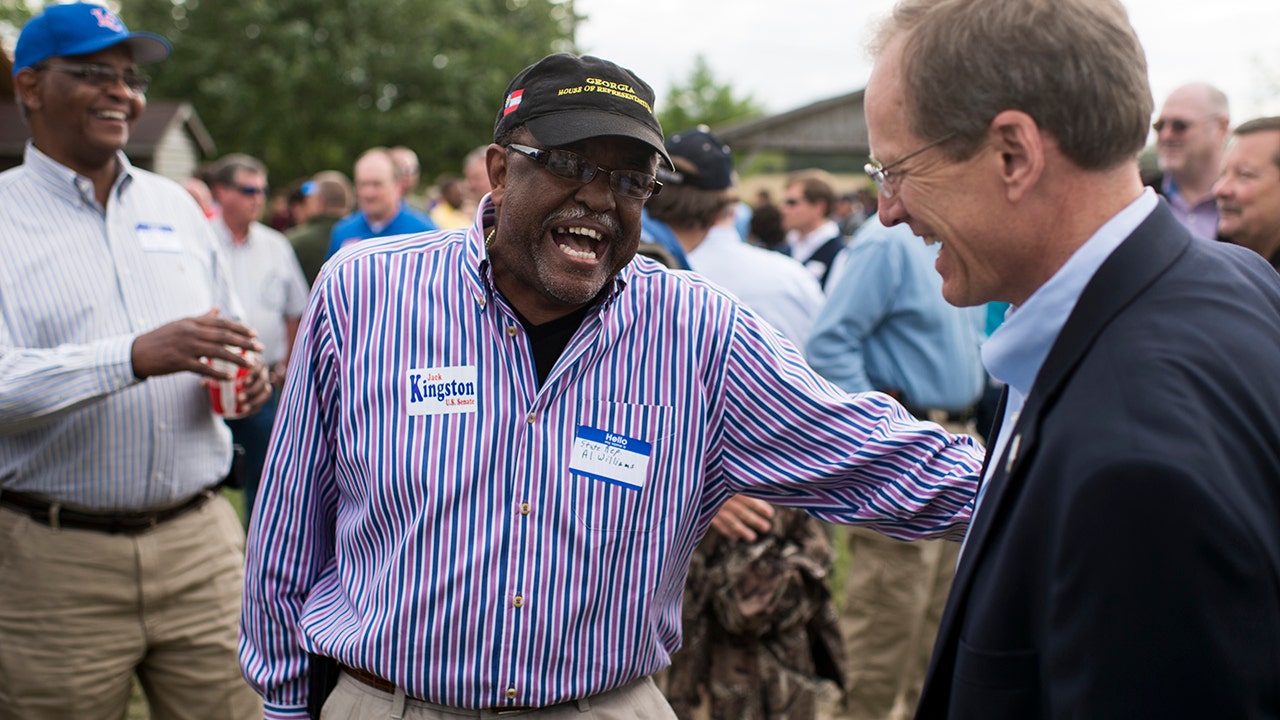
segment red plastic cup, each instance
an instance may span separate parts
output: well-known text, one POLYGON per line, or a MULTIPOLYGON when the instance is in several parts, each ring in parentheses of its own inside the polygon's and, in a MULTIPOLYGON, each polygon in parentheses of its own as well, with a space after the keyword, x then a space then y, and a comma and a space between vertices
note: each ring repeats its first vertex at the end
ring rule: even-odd
MULTIPOLYGON (((248 402, 240 403, 237 399, 248 383, 250 370, 225 359, 217 358, 204 358, 214 369, 224 373, 235 372, 233 380, 211 380, 209 387, 210 400, 213 412, 227 419, 235 419, 248 415, 249 407, 248 402)), ((247 352, 241 348, 227 347, 230 351, 238 353, 243 357, 248 357, 247 352)))

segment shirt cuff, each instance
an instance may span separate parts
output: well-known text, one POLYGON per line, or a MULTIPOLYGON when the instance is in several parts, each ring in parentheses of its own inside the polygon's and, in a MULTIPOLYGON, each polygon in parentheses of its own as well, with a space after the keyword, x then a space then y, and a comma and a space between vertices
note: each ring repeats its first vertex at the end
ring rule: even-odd
POLYGON ((310 720, 310 717, 305 706, 300 707, 294 706, 286 706, 264 703, 264 720, 310 720))
POLYGON ((134 334, 104 339, 94 345, 94 360, 101 374, 99 379, 105 391, 110 392, 125 388, 141 381, 135 374, 132 365, 132 347, 137 338, 134 334))

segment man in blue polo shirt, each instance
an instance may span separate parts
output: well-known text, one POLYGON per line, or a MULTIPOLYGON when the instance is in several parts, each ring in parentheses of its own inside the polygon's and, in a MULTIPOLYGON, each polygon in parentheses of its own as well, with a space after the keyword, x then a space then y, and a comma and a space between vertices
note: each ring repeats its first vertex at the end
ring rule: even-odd
POLYGON ((354 172, 358 210, 337 223, 332 230, 328 255, 331 256, 346 245, 366 238, 416 233, 438 229, 435 224, 426 216, 405 204, 399 178, 398 166, 387 148, 377 147, 368 150, 356 161, 354 172))

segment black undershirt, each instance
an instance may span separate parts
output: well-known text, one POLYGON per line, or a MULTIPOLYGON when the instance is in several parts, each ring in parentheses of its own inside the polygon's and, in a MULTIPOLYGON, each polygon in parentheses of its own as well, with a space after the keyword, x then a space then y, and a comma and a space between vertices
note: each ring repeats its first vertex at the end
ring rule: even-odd
POLYGON ((593 302, 565 316, 536 326, 517 311, 513 310, 527 333, 533 353, 539 388, 544 383, 554 365, 562 354, 566 346, 589 312, 597 304, 593 302))

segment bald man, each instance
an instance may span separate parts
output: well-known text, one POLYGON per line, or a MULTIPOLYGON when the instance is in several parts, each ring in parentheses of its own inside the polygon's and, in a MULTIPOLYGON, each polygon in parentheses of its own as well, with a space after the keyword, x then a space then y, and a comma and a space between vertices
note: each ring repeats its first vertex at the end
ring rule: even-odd
POLYGON ((1220 170, 1229 127, 1228 103, 1225 93, 1206 83, 1191 83, 1175 89, 1167 98, 1153 127, 1157 134, 1157 158, 1162 177, 1155 187, 1167 199, 1177 219, 1195 234, 1207 239, 1215 239, 1219 216, 1212 189, 1220 170))

